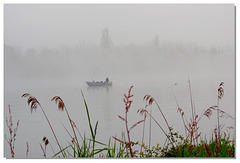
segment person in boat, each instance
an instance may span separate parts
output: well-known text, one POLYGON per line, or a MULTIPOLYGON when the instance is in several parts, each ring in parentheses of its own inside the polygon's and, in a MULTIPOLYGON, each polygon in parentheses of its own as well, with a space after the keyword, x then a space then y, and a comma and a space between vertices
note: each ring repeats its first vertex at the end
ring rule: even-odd
POLYGON ((108 76, 106 79, 106 83, 110 82, 109 81, 108 76))

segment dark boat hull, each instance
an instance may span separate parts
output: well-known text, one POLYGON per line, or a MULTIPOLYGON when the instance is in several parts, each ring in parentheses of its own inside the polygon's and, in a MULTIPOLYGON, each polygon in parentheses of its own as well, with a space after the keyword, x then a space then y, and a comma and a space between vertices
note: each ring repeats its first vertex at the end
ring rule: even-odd
POLYGON ((86 81, 87 85, 92 87, 99 86, 112 86, 112 82, 107 82, 109 83, 103 82, 88 82, 87 80, 87 83, 86 81))

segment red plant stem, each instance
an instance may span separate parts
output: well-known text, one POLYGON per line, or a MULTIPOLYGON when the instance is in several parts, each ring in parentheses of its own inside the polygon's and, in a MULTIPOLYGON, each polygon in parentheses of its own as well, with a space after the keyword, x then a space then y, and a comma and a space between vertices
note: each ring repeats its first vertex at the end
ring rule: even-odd
POLYGON ((198 150, 195 156, 196 157, 199 153, 201 150, 203 146, 203 144, 198 150))
POLYGON ((216 130, 215 128, 215 132, 216 146, 216 157, 219 157, 219 151, 220 147, 219 146, 218 135, 216 131, 216 130))
POLYGON ((26 156, 27 159, 29 151, 29 146, 28 142, 26 142, 27 145, 26 156))
POLYGON ((226 149, 228 153, 229 152, 233 157, 235 156, 234 153, 233 153, 228 149, 226 149))
POLYGON ((126 144, 129 148, 131 157, 133 158, 134 157, 134 153, 132 152, 131 143, 130 135, 129 131, 130 133, 128 126, 127 114, 130 108, 132 101, 129 100, 129 98, 130 98, 134 95, 131 95, 131 89, 134 87, 132 86, 131 86, 128 92, 128 95, 125 95, 124 93, 125 100, 124 98, 125 108, 125 122, 126 128, 128 139, 128 143, 126 144))
POLYGON ((220 131, 219 118, 219 98, 218 96, 217 105, 217 114, 218 128, 218 135, 220 138, 220 131))
POLYGON ((6 123, 10 133, 10 135, 9 140, 5 134, 5 138, 8 143, 10 147, 11 156, 13 159, 15 154, 14 151, 15 143, 16 139, 16 135, 18 128, 19 124, 19 120, 18 120, 15 128, 13 128, 13 124, 11 111, 10 104, 9 107, 9 121, 6 117, 6 123))
POLYGON ((134 155, 132 151, 131 144, 130 136, 128 127, 127 114, 128 110, 126 110, 125 114, 125 118, 126 122, 125 120, 127 134, 128 138, 128 142, 130 143, 127 144, 130 150, 131 157, 134 157, 134 155))
POLYGON ((205 143, 205 148, 210 158, 212 155, 212 153, 207 145, 205 143))

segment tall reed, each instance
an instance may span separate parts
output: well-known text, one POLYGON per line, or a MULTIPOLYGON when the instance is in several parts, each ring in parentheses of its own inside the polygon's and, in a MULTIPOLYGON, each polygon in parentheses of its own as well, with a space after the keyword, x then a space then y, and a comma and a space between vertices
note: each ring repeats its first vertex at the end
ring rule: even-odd
MULTIPOLYGON (((153 118, 153 120, 165 135, 166 137, 172 145, 174 147, 175 147, 172 139, 170 139, 169 135, 168 135, 158 121, 145 109, 140 109, 137 111, 141 114, 145 114, 144 113, 148 115, 148 117, 149 115, 152 120, 153 118)), ((171 134, 171 129, 172 131, 171 127, 169 129, 171 134)), ((171 135, 172 137, 172 134, 171 135)))
MULTIPOLYGON (((144 117, 143 121, 144 119, 143 124, 142 137, 141 143, 142 142, 143 143, 144 142, 145 130, 145 126, 147 114, 146 113, 142 114, 144 115, 144 117)), ((140 150, 141 152, 142 150, 142 145, 140 150)), ((138 109, 138 111, 139 111, 139 110, 138 109)))
POLYGON ((147 103, 148 101, 148 105, 152 105, 152 104, 154 101, 159 111, 164 119, 165 122, 170 132, 170 127, 168 122, 162 110, 156 100, 150 95, 145 95, 143 99, 144 101, 145 99, 147 103))
POLYGON ((229 119, 235 120, 235 118, 230 115, 221 109, 220 109, 219 105, 219 101, 223 99, 224 91, 223 87, 224 83, 225 82, 221 82, 218 89, 218 94, 217 105, 212 106, 204 110, 203 111, 200 116, 198 121, 200 121, 203 116, 205 116, 209 118, 212 116, 214 110, 215 111, 217 112, 217 132, 219 139, 221 136, 221 131, 220 133, 221 128, 220 119, 222 117, 231 118, 229 119))
MULTIPOLYGON (((28 103, 29 106, 30 104, 30 109, 32 114, 32 111, 37 109, 38 105, 39 106, 43 113, 49 125, 52 132, 57 143, 60 150, 61 152, 62 150, 62 149, 60 145, 56 135, 50 122, 44 110, 38 100, 33 96, 28 93, 26 93, 21 96, 25 98, 28 97, 27 103, 28 103)), ((62 152, 62 156, 65 157, 65 156, 62 152)))
POLYGON ((224 82, 221 82, 219 85, 218 91, 217 106, 217 120, 218 126, 217 124, 218 128, 218 137, 220 137, 220 127, 219 116, 220 118, 219 113, 220 112, 219 105, 219 101, 223 98, 224 92, 223 85, 224 87, 224 82))
POLYGON ((63 111, 65 107, 65 110, 70 123, 72 130, 74 134, 74 140, 76 140, 77 147, 80 149, 80 147, 76 134, 74 127, 73 123, 74 125, 74 123, 72 119, 71 119, 67 109, 63 101, 59 96, 54 96, 56 97, 53 97, 51 101, 55 101, 57 105, 58 102, 58 109, 61 111, 63 111))
MULTIPOLYGON (((139 109, 138 112, 142 113, 140 114, 145 114, 149 115, 150 119, 153 119, 154 121, 157 125, 163 132, 166 135, 167 141, 168 139, 173 146, 174 149, 174 138, 172 134, 172 129, 169 124, 167 120, 165 115, 164 114, 157 101, 150 95, 145 95, 143 99, 145 102, 146 100, 145 108, 143 109, 139 109), (152 106, 153 102, 155 103, 158 109, 166 124, 169 131, 169 132, 171 139, 170 139, 168 134, 167 134, 163 128, 156 119, 152 116, 151 112, 151 108, 150 110, 150 114, 148 110, 147 112, 147 108, 150 106, 152 106)), ((151 127, 151 122, 150 124, 150 129, 151 127)))
POLYGON ((190 99, 191 117, 189 121, 187 119, 183 110, 179 105, 176 97, 174 93, 173 93, 175 101, 177 105, 177 112, 179 112, 181 116, 183 123, 185 131, 186 138, 185 142, 191 141, 189 142, 192 146, 192 144, 198 144, 198 140, 200 137, 201 133, 202 132, 198 133, 199 129, 198 124, 201 118, 202 118, 202 114, 200 117, 196 112, 196 108, 195 107, 194 100, 192 92, 192 88, 190 79, 188 79, 189 92, 190 98, 190 99))
POLYGON ((189 124, 190 133, 191 133, 190 143, 194 142, 194 139, 197 144, 198 136, 199 138, 198 134, 199 136, 198 131, 198 123, 196 121, 198 117, 198 114, 197 116, 196 111, 193 97, 192 92, 191 83, 190 79, 188 79, 189 89, 190 96, 191 108, 192 118, 190 119, 191 123, 192 124, 189 124), (195 138, 194 137, 193 133, 194 135, 195 133, 195 138))
MULTIPOLYGON (((220 121, 220 117, 225 117, 230 118, 234 120, 234 118, 219 108, 219 101, 222 100, 224 93, 223 84, 225 83, 221 82, 218 89, 218 96, 217 105, 215 105, 203 110, 201 114, 199 115, 196 113, 194 105, 193 98, 191 91, 191 87, 190 80, 189 81, 189 85, 191 102, 191 106, 192 118, 190 118, 190 122, 187 122, 183 109, 179 106, 176 98, 174 94, 174 96, 178 107, 178 112, 180 112, 183 122, 185 129, 185 133, 187 130, 189 134, 187 135, 186 133, 186 140, 190 139, 190 144, 194 143, 195 140, 197 143, 197 139, 200 137, 201 131, 199 134, 198 132, 199 128, 198 125, 201 119, 205 116, 209 118, 210 118, 213 113, 213 111, 216 111, 217 113, 217 127, 214 131, 216 144, 216 151, 215 149, 216 156, 219 156, 219 151, 220 147, 219 144, 221 136, 220 132, 221 128, 220 121)), ((211 153, 207 145, 205 145, 205 148, 207 152, 209 157, 213 156, 212 155, 212 151, 211 153)))

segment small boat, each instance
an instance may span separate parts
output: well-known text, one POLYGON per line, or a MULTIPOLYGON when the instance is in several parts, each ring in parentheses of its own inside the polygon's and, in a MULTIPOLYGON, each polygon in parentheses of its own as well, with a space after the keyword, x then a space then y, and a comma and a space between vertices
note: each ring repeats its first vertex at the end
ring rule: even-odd
POLYGON ((104 81, 91 81, 93 82, 86 81, 87 85, 92 87, 95 86, 112 86, 112 82, 109 81, 108 78, 104 81))

